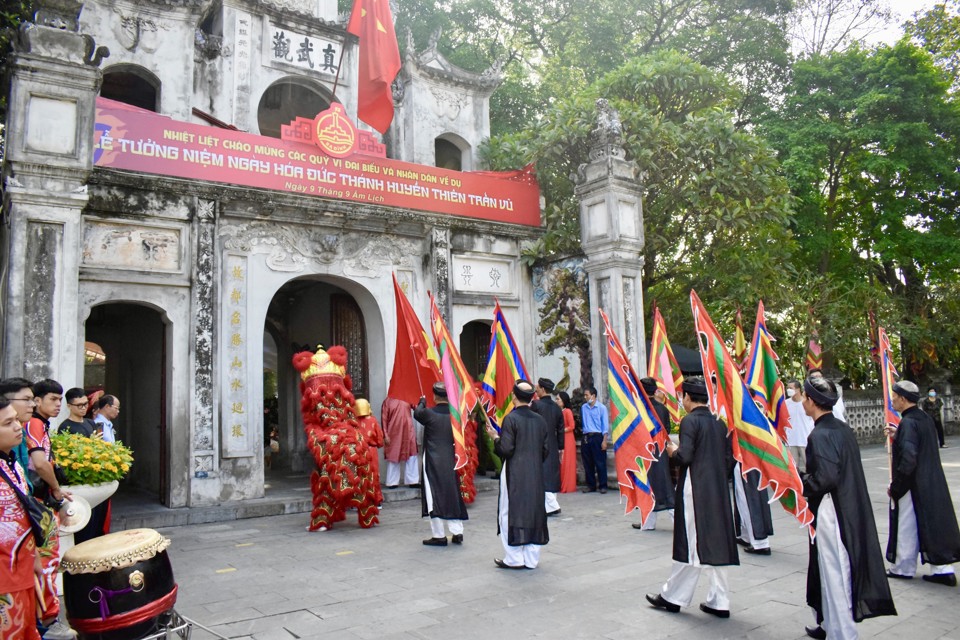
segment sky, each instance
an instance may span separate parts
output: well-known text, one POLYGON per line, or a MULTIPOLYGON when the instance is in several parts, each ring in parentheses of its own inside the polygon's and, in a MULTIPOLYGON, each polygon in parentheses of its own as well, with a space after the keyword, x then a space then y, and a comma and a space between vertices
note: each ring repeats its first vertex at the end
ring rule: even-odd
POLYGON ((900 38, 902 34, 901 24, 911 18, 916 11, 924 11, 937 4, 937 0, 890 0, 889 5, 892 11, 895 15, 895 19, 892 25, 883 31, 872 35, 868 40, 892 44, 900 38))

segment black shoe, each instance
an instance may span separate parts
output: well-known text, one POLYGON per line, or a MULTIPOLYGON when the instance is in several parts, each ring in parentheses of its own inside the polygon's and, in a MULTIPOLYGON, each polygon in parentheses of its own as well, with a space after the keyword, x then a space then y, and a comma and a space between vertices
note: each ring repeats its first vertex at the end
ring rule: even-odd
POLYGON ((410 488, 421 488, 421 484, 419 483, 415 483, 407 485, 410 488))
POLYGON ((750 554, 767 556, 771 555, 771 548, 758 549, 751 546, 744 547, 744 552, 750 554))
POLYGON ((922 576, 922 580, 929 582, 951 587, 957 586, 957 580, 955 574, 934 574, 932 575, 926 575, 922 576))
POLYGON ((386 485, 386 487, 384 488, 390 489, 394 489, 398 488, 398 485, 386 485))
POLYGON ((681 606, 669 602, 662 598, 660 594, 653 596, 646 594, 646 600, 654 607, 663 609, 671 613, 679 613, 681 606))
POLYGON ((596 489, 594 488, 588 488, 581 489, 582 493, 587 493, 596 492, 596 489))
POLYGON ((805 631, 806 635, 817 640, 826 640, 827 636, 826 631, 820 626, 818 625, 814 627, 805 627, 805 631))
POLYGON ((454 534, 451 538, 451 542, 454 544, 462 544, 463 542, 463 534, 454 534))
POLYGON ((604 494, 608 493, 607 492, 607 488, 606 487, 602 487, 599 489, 599 493, 604 494))
POLYGON ((446 537, 435 538, 431 537, 422 541, 422 544, 428 546, 447 546, 448 542, 446 537))
POLYGON ((699 606, 700 610, 706 613, 716 616, 716 617, 725 619, 730 617, 730 611, 717 609, 710 607, 704 603, 701 603, 699 606))
POLYGON ((889 570, 886 573, 888 578, 904 580, 912 580, 913 576, 908 576, 900 574, 895 573, 889 570))
POLYGON ((743 539, 738 537, 737 539, 736 537, 736 543, 741 546, 745 547, 749 547, 751 546, 749 542, 744 540, 743 539))
POLYGON ((499 558, 495 558, 494 561, 495 564, 498 568, 516 570, 523 570, 527 568, 523 565, 515 566, 508 565, 499 558))
POLYGON ((639 530, 643 530, 643 524, 641 523, 634 523, 630 526, 632 526, 632 528, 639 530))
POLYGON ((546 515, 549 517, 556 516, 561 514, 561 508, 560 510, 559 508, 555 510, 547 513, 546 515))

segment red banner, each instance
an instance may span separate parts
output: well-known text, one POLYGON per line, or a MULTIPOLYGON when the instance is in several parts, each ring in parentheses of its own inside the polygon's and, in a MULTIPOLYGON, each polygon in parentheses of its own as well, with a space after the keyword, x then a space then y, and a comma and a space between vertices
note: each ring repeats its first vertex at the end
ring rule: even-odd
POLYGON ((490 172, 461 172, 414 164, 357 153, 341 158, 329 156, 316 146, 179 121, 103 98, 97 98, 94 162, 96 166, 288 192, 298 194, 532 226, 540 226, 539 187, 532 170, 499 174, 490 172))

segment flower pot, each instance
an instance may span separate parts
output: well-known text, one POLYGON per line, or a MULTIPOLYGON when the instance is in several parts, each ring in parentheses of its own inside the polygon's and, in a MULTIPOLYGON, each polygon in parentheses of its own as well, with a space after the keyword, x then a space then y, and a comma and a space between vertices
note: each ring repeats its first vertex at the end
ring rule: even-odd
POLYGON ((90 504, 91 508, 95 507, 108 499, 118 490, 119 483, 116 479, 112 481, 96 484, 67 485, 61 487, 62 490, 84 498, 90 504))

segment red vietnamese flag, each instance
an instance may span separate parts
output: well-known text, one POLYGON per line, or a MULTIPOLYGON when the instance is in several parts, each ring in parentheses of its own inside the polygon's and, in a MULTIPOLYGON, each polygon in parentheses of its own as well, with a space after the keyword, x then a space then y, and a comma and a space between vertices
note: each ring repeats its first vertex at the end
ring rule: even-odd
POLYGON ((391 85, 401 67, 399 50, 388 0, 355 0, 347 32, 359 37, 358 94, 358 118, 371 126, 382 134, 386 132, 392 122, 394 111, 391 85))
POLYGON ((393 279, 397 317, 397 334, 395 360, 388 393, 388 397, 402 400, 415 407, 421 396, 427 396, 429 403, 432 404, 431 386, 442 379, 439 367, 439 360, 430 340, 407 298, 394 275, 393 279))

